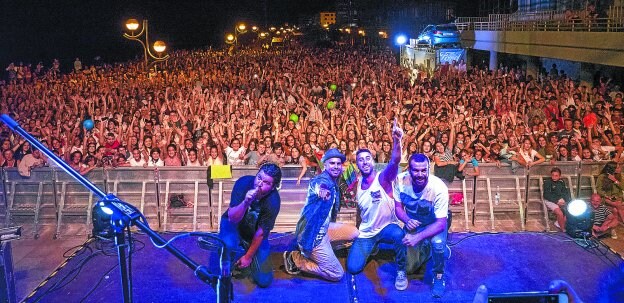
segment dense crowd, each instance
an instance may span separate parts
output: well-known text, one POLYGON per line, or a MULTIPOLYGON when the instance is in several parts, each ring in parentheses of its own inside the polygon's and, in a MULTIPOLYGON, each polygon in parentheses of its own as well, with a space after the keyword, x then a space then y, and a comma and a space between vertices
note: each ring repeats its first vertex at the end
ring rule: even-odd
MULTIPOLYGON (((314 167, 325 150, 335 146, 353 160, 357 148, 369 148, 378 162, 388 162, 391 146, 390 130, 394 120, 405 130, 403 162, 416 150, 428 155, 438 171, 450 181, 454 175, 478 173, 478 170, 464 171, 465 164, 512 162, 527 165, 548 161, 577 161, 622 160, 622 93, 606 79, 592 88, 573 81, 555 68, 534 78, 519 68, 506 68, 490 71, 456 62, 439 66, 432 75, 415 74, 399 66, 390 50, 346 47, 320 48, 291 46, 280 50, 238 50, 231 52, 216 50, 177 51, 157 71, 148 74, 141 62, 83 67, 78 60, 72 73, 60 74, 58 60, 48 69, 39 64, 32 70, 20 64, 7 67, 6 79, 0 87, 1 112, 10 114, 28 131, 83 173, 99 166, 208 166, 214 164, 257 165, 265 161, 314 167), (84 128, 85 119, 94 121, 93 129, 84 128)), ((33 152, 29 144, 2 125, 1 166, 17 166, 23 157, 33 152)))

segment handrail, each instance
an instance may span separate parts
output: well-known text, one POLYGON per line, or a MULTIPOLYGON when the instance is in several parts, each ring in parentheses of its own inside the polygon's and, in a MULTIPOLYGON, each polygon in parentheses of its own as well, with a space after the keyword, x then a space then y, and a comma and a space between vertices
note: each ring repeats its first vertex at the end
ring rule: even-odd
POLYGON ((555 31, 592 32, 624 32, 624 16, 617 19, 609 18, 597 18, 590 22, 579 20, 553 20, 531 21, 512 21, 480 22, 471 22, 455 23, 459 31, 468 31, 472 30, 483 31, 555 31))

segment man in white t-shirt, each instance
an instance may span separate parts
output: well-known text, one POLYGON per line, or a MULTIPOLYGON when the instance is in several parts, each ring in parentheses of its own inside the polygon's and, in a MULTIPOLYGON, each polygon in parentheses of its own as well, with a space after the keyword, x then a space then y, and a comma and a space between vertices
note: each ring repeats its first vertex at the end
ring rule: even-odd
POLYGON ((405 258, 406 248, 402 241, 404 234, 395 213, 395 207, 392 195, 392 183, 397 175, 401 158, 401 141, 404 131, 396 126, 396 120, 392 132, 393 148, 389 163, 383 171, 379 173, 374 170, 375 163, 374 158, 370 150, 366 149, 359 149, 356 154, 356 162, 362 176, 358 181, 357 199, 361 221, 359 228, 359 236, 355 240, 349 252, 346 264, 347 271, 353 275, 362 272, 370 255, 380 243, 392 244, 395 252, 395 259, 397 266, 397 275, 395 279, 395 289, 400 290, 406 290, 408 282, 405 269, 406 263, 405 258))
POLYGON ((141 152, 140 152, 139 148, 134 148, 132 151, 132 156, 128 161, 131 167, 143 167, 146 163, 142 156, 141 152))
POLYGON ((444 271, 446 260, 450 255, 450 251, 447 246, 447 227, 449 194, 446 184, 440 179, 433 175, 429 175, 429 158, 423 154, 413 154, 408 161, 408 171, 398 175, 395 181, 393 194, 395 201, 396 216, 405 223, 406 235, 402 242, 407 246, 406 267, 408 273, 413 272, 431 259, 433 272, 432 295, 438 298, 442 296, 445 288, 444 271))
POLYGON ((227 158, 227 163, 230 165, 245 165, 244 161, 245 149, 245 148, 241 146, 240 140, 235 138, 231 142, 231 146, 227 146, 224 150, 227 158))

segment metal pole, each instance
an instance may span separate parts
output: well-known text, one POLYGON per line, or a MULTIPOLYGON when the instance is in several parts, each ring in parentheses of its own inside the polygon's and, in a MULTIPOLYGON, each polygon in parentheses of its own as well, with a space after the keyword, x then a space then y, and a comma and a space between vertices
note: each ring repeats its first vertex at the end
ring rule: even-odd
POLYGON ((577 162, 576 171, 577 169, 576 192, 575 197, 578 199, 580 195, 581 184, 582 166, 582 161, 578 161, 580 162, 577 162))
MULTIPOLYGON (((61 210, 58 203, 57 176, 57 171, 56 169, 52 167, 51 169, 52 177, 52 183, 54 200, 55 212, 55 216, 57 224, 60 224, 59 219, 60 214, 61 210)), ((56 232, 53 237, 53 239, 57 239, 60 233, 56 232)), ((57 231, 59 231, 59 227, 57 226, 57 231)))
POLYGON ((128 303, 132 302, 132 282, 130 278, 130 270, 131 270, 128 266, 126 258, 126 249, 130 245, 125 243, 125 237, 123 227, 120 226, 121 230, 115 230, 115 244, 117 248, 121 277, 123 296, 123 302, 128 303))
POLYGON ((4 168, 0 168, 0 170, 2 181, 3 195, 5 211, 5 221, 4 225, 5 227, 9 227, 10 223, 10 211, 9 207, 7 191, 6 172, 4 168))
POLYGON ((525 191, 524 212, 524 224, 528 223, 527 222, 528 212, 527 214, 528 206, 528 194, 529 190, 530 170, 531 166, 527 166, 526 168, 526 172, 525 191))
POLYGON ((472 224, 474 227, 475 223, 475 219, 476 203, 476 198, 477 180, 477 176, 474 176, 473 182, 472 203, 472 224))
POLYGON ((157 212, 158 228, 159 230, 161 230, 161 206, 160 195, 159 176, 159 171, 157 166, 154 171, 154 179, 156 191, 157 212))

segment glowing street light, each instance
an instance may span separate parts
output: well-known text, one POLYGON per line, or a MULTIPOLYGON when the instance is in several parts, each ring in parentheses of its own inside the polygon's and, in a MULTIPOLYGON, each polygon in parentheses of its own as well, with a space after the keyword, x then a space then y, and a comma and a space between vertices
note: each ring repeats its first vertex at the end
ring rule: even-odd
POLYGON ((162 41, 159 40, 155 42, 153 46, 154 50, 158 53, 163 53, 166 49, 166 44, 162 41))
POLYGON ((165 61, 169 58, 168 54, 163 54, 166 49, 166 44, 162 41, 156 41, 153 46, 153 48, 156 53, 156 55, 153 54, 150 47, 148 31, 148 20, 143 20, 141 29, 139 33, 135 35, 135 31, 139 29, 140 25, 141 25, 137 19, 128 19, 125 24, 126 28, 131 33, 124 33, 123 37, 127 39, 136 41, 140 43, 143 48, 144 52, 144 57, 146 69, 149 69, 149 66, 158 62, 165 61), (152 63, 149 63, 151 58, 152 63))
POLYGON ((140 24, 139 24, 138 20, 134 19, 128 19, 126 23, 126 28, 131 31, 134 31, 138 29, 140 24))

